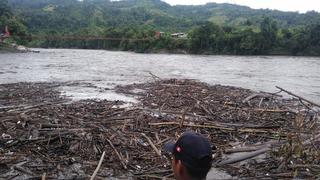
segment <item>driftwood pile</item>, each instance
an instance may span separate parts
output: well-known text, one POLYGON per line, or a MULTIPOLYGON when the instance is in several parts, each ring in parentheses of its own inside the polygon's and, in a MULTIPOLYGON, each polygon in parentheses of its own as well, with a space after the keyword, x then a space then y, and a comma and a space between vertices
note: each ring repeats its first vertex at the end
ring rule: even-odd
POLYGON ((208 137, 212 143, 215 153, 213 166, 227 172, 232 176, 246 178, 304 178, 315 179, 320 177, 320 154, 319 105, 280 88, 281 92, 291 93, 294 98, 284 99, 277 93, 254 92, 246 89, 218 85, 212 86, 192 80, 179 80, 173 79, 117 87, 116 92, 135 97, 141 102, 127 108, 125 102, 100 100, 89 100, 73 102, 62 96, 56 88, 62 84, 56 83, 29 83, 7 84, 0 85, 0 179, 94 179, 113 178, 154 179, 173 178, 170 163, 162 148, 165 142, 177 139, 184 131, 196 131, 208 137))

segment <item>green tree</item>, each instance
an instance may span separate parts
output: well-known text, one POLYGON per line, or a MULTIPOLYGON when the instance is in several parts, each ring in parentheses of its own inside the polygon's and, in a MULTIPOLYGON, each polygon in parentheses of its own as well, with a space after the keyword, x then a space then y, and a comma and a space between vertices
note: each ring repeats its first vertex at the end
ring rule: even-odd
POLYGON ((319 47, 320 45, 320 24, 315 24, 317 25, 313 25, 310 29, 311 29, 310 32, 310 43, 312 46, 316 46, 319 47))
POLYGON ((190 51, 194 53, 199 53, 207 51, 215 52, 219 52, 222 48, 224 37, 223 39, 224 33, 220 27, 210 22, 206 22, 205 24, 199 27, 194 29, 190 34, 190 42, 189 40, 190 51))
POLYGON ((12 39, 16 41, 20 44, 25 44, 26 42, 26 40, 20 38, 21 36, 25 36, 27 32, 27 28, 21 23, 20 19, 14 16, 9 6, 8 5, 8 1, 6 0, 1 0, 0 3, 0 32, 2 32, 5 28, 7 25, 9 28, 9 30, 13 37, 12 39))
POLYGON ((277 35, 278 29, 276 21, 275 21, 268 17, 265 17, 262 22, 260 26, 261 30, 261 34, 263 39, 262 38, 263 42, 262 51, 264 52, 268 52, 276 45, 277 39, 277 35))
POLYGON ((12 15, 12 13, 9 6, 8 5, 8 0, 1 0, 0 3, 0 17, 3 16, 4 16, 8 17, 12 15))

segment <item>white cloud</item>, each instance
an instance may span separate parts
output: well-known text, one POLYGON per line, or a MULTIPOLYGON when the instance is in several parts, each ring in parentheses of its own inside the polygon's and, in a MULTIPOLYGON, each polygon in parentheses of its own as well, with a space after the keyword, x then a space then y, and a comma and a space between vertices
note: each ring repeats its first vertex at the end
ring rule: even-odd
POLYGON ((172 5, 183 4, 189 5, 193 4, 196 5, 200 4, 204 4, 208 2, 227 3, 237 4, 241 5, 245 5, 254 8, 258 9, 263 8, 276 9, 284 11, 295 11, 304 12, 314 10, 320 12, 320 0, 163 0, 172 5))

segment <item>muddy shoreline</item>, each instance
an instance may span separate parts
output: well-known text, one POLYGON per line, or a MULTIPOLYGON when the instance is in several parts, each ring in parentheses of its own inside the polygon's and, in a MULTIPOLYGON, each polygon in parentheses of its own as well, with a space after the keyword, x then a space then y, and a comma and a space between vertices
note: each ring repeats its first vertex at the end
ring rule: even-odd
MULTIPOLYGON (((97 179, 110 178, 156 179, 173 178, 169 159, 162 153, 162 147, 165 142, 176 139, 185 131, 195 131, 207 136, 212 144, 215 154, 213 167, 218 171, 227 173, 227 178, 262 178, 266 179, 283 178, 303 178, 314 179, 319 178, 320 167, 319 108, 295 98, 284 99, 278 94, 256 92, 246 89, 217 85, 212 86, 198 81, 170 79, 166 80, 159 79, 148 83, 117 86, 114 90, 118 93, 138 99, 138 103, 128 104, 124 101, 90 100, 72 101, 69 97, 63 96, 58 89, 62 86, 75 85, 71 83, 26 83, 0 84, 0 170, 0 178, 9 179, 35 179, 44 177, 48 179, 88 179, 96 168, 104 151, 106 155, 97 175, 97 179)), ((207 177, 209 179, 226 179, 224 175, 207 177)))

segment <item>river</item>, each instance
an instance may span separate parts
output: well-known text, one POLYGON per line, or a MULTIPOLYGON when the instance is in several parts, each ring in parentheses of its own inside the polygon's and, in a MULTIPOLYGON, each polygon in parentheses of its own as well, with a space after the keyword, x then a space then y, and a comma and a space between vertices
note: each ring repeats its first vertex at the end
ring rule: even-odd
POLYGON ((118 85, 150 81, 152 79, 150 72, 162 78, 187 78, 196 79, 211 84, 218 84, 235 86, 260 91, 277 92, 275 86, 279 86, 311 100, 320 103, 320 57, 314 57, 265 56, 229 56, 158 54, 139 54, 128 52, 124 52, 97 50, 52 49, 35 49, 40 51, 40 53, 16 53, 0 54, 0 83, 33 82, 62 82, 71 81, 89 83, 95 84, 95 88, 83 86, 81 88, 77 87, 66 87, 62 89, 64 93, 78 99, 93 98, 106 98, 111 100, 125 98, 106 90, 118 85), (102 89, 107 91, 102 93, 102 89))

